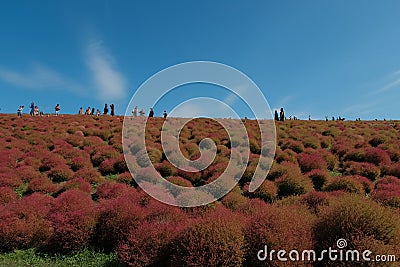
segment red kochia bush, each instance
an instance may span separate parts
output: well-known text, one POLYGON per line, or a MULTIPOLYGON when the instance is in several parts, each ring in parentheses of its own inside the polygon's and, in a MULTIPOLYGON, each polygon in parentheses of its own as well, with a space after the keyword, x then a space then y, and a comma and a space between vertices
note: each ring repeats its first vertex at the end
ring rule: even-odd
POLYGON ((121 240, 125 240, 128 234, 135 230, 145 217, 148 212, 146 209, 139 205, 139 195, 136 190, 132 190, 120 195, 119 197, 107 200, 104 199, 99 201, 99 213, 98 222, 96 226, 95 242, 98 247, 107 251, 112 251, 121 240))
POLYGON ((27 188, 26 192, 29 194, 29 193, 38 192, 42 193, 47 194, 55 193, 58 189, 58 185, 52 182, 49 178, 45 177, 38 177, 40 178, 35 178, 30 181, 27 188))
POLYGON ((392 163, 390 157, 386 151, 382 149, 378 148, 367 148, 365 158, 366 156, 366 161, 372 163, 376 165, 384 164, 384 165, 392 163))
MULTIPOLYGON (((247 252, 245 266, 266 266, 266 262, 258 260, 257 256, 257 252, 267 246, 269 251, 283 249, 289 251, 295 248, 299 251, 312 248, 312 228, 315 218, 305 207, 299 206, 292 206, 280 207, 270 205, 262 210, 251 215, 244 231, 247 248, 247 252)), ((285 262, 279 262, 277 260, 273 266, 287 266, 285 262)))
POLYGON ((376 200, 384 205, 391 206, 396 208, 400 208, 400 179, 397 178, 392 176, 386 176, 378 181, 376 185, 376 188, 371 195, 372 199, 376 200))
POLYGON ((17 175, 14 170, 13 170, 6 168, 0 168, 0 186, 4 186, 17 187, 23 184, 21 180, 17 175))
POLYGON ((53 198, 48 196, 37 193, 35 193, 19 200, 8 204, 0 208, 0 251, 10 251, 16 249, 37 248, 46 244, 52 233, 51 223, 46 218, 48 212, 53 202, 53 198))
POLYGON ((277 197, 278 188, 274 182, 267 180, 265 180, 255 191, 251 193, 246 191, 248 191, 248 187, 249 183, 248 185, 247 183, 244 189, 245 191, 247 196, 259 198, 267 202, 271 203, 275 201, 277 197))
POLYGON ((60 189, 59 193, 66 191, 70 189, 74 189, 75 188, 89 194, 93 191, 92 190, 90 183, 86 181, 82 178, 75 178, 66 182, 61 186, 61 191, 60 189))
POLYGON ((165 264, 168 260, 169 255, 173 252, 171 248, 171 244, 175 237, 179 235, 182 230, 186 227, 187 223, 186 217, 179 208, 162 204, 157 201, 151 201, 146 207, 150 214, 138 225, 136 229, 132 230, 127 234, 127 238, 122 240, 117 248, 118 256, 122 261, 130 266, 157 266, 165 264))
POLYGON ((104 179, 101 175, 96 169, 92 168, 86 169, 88 168, 83 168, 79 170, 74 174, 74 178, 82 178, 92 184, 95 184, 100 182, 104 179))
POLYGON ((310 210, 317 214, 322 206, 324 206, 328 204, 328 198, 327 193, 324 192, 312 191, 301 197, 301 203, 306 204, 310 210))
POLYGON ((329 192, 332 191, 342 191, 350 193, 363 194, 365 193, 363 184, 361 183, 359 179, 356 178, 359 176, 341 176, 333 179, 331 181, 324 189, 324 190, 329 192))
POLYGON ((310 178, 314 186, 315 190, 316 190, 320 191, 330 180, 330 175, 327 171, 315 169, 315 170, 312 171, 306 174, 306 176, 310 178))
POLYGON ((18 199, 18 195, 12 188, 8 187, 0 187, 0 205, 8 203, 14 201, 18 199))
POLYGON ((45 174, 43 174, 36 170, 31 166, 21 165, 23 166, 19 166, 15 171, 17 174, 18 172, 18 177, 24 182, 28 182, 35 178, 38 178, 45 177, 45 174))
POLYGON ((173 253, 171 261, 171 266, 241 266, 244 259, 244 238, 242 230, 243 225, 243 221, 241 217, 237 216, 233 213, 225 208, 219 207, 216 211, 201 219, 194 223, 185 230, 174 240, 173 253))
POLYGON ((62 182, 70 180, 74 176, 74 172, 65 165, 61 166, 57 166, 48 172, 48 177, 54 182, 62 182))
POLYGON ((372 181, 374 181, 380 177, 380 170, 378 167, 371 163, 361 162, 363 163, 357 162, 349 162, 345 164, 346 170, 346 174, 355 175, 360 175, 366 177, 372 181))
POLYGON ((99 199, 111 199, 116 198, 128 192, 130 188, 125 184, 116 182, 111 180, 109 180, 97 186, 95 196, 99 199))
POLYGON ((328 166, 326 160, 319 154, 313 153, 315 154, 302 153, 298 155, 298 159, 299 165, 302 171, 304 172, 308 172, 314 169, 319 169, 326 170, 328 166))
POLYGON ((90 236, 93 234, 96 222, 96 217, 95 206, 89 194, 76 189, 71 189, 58 196, 48 216, 54 230, 53 234, 50 239, 48 245, 44 249, 48 251, 63 252, 67 252, 81 249, 88 245, 90 236))
POLYGON ((400 163, 391 163, 393 164, 387 165, 382 167, 382 172, 384 175, 395 176, 395 177, 400 178, 400 163))
POLYGON ((115 165, 116 161, 115 159, 107 159, 103 161, 102 162, 98 169, 103 176, 109 175, 110 174, 114 174, 118 172, 114 169, 114 163, 115 165))

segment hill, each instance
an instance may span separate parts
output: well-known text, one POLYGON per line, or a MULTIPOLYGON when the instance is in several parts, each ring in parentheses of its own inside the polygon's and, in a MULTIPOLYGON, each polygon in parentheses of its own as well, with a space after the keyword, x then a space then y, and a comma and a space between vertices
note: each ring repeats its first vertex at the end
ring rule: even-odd
MULTIPOLYGON (((120 262, 132 266, 265 266, 266 262, 257 258, 257 253, 266 246, 271 250, 314 250, 318 252, 336 246, 339 239, 347 240, 347 249, 372 250, 372 258, 378 255, 395 255, 400 259, 400 123, 377 121, 356 122, 338 121, 289 121, 276 123, 277 147, 273 165, 264 182, 255 192, 249 192, 248 186, 262 152, 256 121, 246 120, 245 125, 249 133, 251 153, 246 169, 237 186, 226 196, 207 206, 192 208, 181 208, 165 205, 150 197, 138 187, 128 168, 130 164, 136 164, 137 170, 133 175, 152 181, 151 172, 138 153, 132 162, 125 162, 122 143, 122 117, 72 115, 18 118, 13 115, 0 115, 0 251, 5 253, 20 249, 33 249, 37 252, 69 254, 86 249, 117 254, 120 262)), ((208 168, 196 173, 179 170, 167 161, 160 140, 163 118, 153 118, 148 124, 146 131, 146 145, 151 162, 162 176, 170 182, 187 187, 200 186, 212 182, 225 170, 230 158, 231 145, 227 132, 212 119, 197 119, 190 122, 182 129, 179 140, 182 153, 187 159, 196 160, 200 155, 199 142, 206 137, 213 139, 216 145, 216 157, 208 168)), ((271 266, 283 266, 289 264, 278 260, 275 253, 271 266)), ((338 262, 325 258, 321 265, 339 266, 338 262)), ((174 196, 180 193, 172 190, 168 193, 174 196)), ((292 264, 307 265, 300 261, 292 264)))

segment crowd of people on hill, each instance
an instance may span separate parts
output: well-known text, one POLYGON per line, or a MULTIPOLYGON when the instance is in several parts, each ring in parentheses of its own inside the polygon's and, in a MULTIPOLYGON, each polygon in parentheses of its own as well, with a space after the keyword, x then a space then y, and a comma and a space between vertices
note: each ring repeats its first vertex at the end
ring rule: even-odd
MULTIPOLYGON (((145 116, 145 112, 143 108, 139 111, 138 105, 137 107, 136 105, 132 112, 133 117, 138 117, 138 116, 142 117, 145 116)), ((149 112, 148 117, 154 117, 154 112, 153 108, 150 108, 149 112)), ((164 109, 163 116, 163 118, 166 118, 168 114, 167 113, 164 109)))
POLYGON ((91 109, 90 105, 84 112, 83 107, 80 107, 79 111, 78 112, 79 115, 88 115, 99 116, 103 114, 104 115, 108 115, 110 108, 111 110, 110 115, 113 116, 115 116, 115 105, 111 103, 109 107, 108 104, 105 104, 103 111, 103 113, 101 113, 100 109, 95 109, 93 106, 91 109))
MULTIPOLYGON (((274 113, 274 120, 277 121, 294 120, 300 120, 295 116, 293 116, 285 117, 285 113, 283 108, 281 108, 279 113, 278 115, 278 110, 275 110, 274 113)), ((333 115, 331 119, 333 121, 345 121, 345 118, 344 118, 340 116, 336 117, 336 119, 333 115)), ((325 121, 329 121, 328 116, 325 116, 325 121)), ((311 117, 311 115, 308 115, 308 120, 312 120, 311 117)), ((361 118, 356 118, 355 121, 361 121, 361 118)))
MULTIPOLYGON (((89 107, 85 110, 81 106, 78 112, 79 115, 90 115, 94 116, 107 115, 115 116, 115 104, 105 104, 102 112, 98 109, 89 107)), ((285 115, 285 112, 283 108, 280 108, 280 111, 276 110, 274 112, 274 120, 282 122, 286 120, 300 120, 295 116, 289 116, 288 119, 285 115)), ((29 107, 30 107, 30 113, 29 111, 30 116, 42 116, 45 114, 39 108, 39 107, 32 102, 29 107)), ((142 117, 146 115, 144 108, 139 111, 138 105, 137 107, 136 105, 132 112, 132 117, 142 117)), ((17 111, 18 117, 22 117, 23 111, 25 107, 24 105, 20 105, 17 111)), ((56 104, 54 111, 56 116, 60 115, 61 108, 60 104, 56 104)), ((332 116, 331 121, 344 121, 345 119, 340 116, 336 117, 332 116)), ((155 114, 153 108, 150 108, 149 112, 148 117, 154 117, 155 114)), ((165 109, 163 113, 163 118, 167 118, 168 115, 165 109)), ((329 122, 328 116, 325 116, 325 120, 329 122)), ((361 118, 356 118, 355 121, 361 121, 361 118)), ((311 115, 309 115, 307 120, 311 120, 311 115)))
MULTIPOLYGON (((95 109, 93 106, 92 109, 89 105, 85 111, 81 106, 78 112, 79 115, 90 115, 94 116, 107 115, 115 116, 115 105, 113 104, 108 105, 107 103, 106 103, 103 109, 103 113, 101 113, 100 109, 95 109)), ((32 102, 30 106, 30 116, 43 116, 44 114, 43 112, 39 110, 39 107, 32 102)), ((137 106, 133 109, 132 113, 133 117, 144 116, 146 114, 143 108, 139 111, 139 109, 137 106)), ((60 104, 56 104, 54 108, 55 116, 59 116, 61 111, 61 107, 60 104)), ((23 111, 25 107, 24 105, 20 105, 18 109, 17 108, 17 113, 18 117, 22 117, 23 111)), ((149 112, 148 117, 154 117, 155 113, 152 107, 149 112)), ((168 115, 166 110, 164 110, 163 115, 164 119, 168 115)))

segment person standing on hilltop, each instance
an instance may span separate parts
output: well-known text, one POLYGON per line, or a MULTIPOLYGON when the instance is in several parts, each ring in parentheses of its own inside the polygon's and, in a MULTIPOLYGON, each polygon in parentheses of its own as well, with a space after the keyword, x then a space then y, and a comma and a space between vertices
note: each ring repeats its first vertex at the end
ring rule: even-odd
POLYGON ((22 112, 24 108, 24 106, 19 106, 18 111, 17 110, 18 117, 22 117, 22 112))
POLYGON ((34 111, 33 112, 34 116, 39 116, 39 107, 38 106, 34 106, 34 111))
POLYGON ((282 107, 280 110, 280 121, 282 121, 283 122, 285 118, 284 110, 282 107))
POLYGON ((93 106, 91 113, 91 115, 95 115, 95 108, 93 106))
POLYGON ((154 112, 152 108, 150 108, 149 117, 154 117, 154 112))
POLYGON ((115 108, 114 104, 112 104, 110 105, 111 111, 110 115, 113 116, 115 115, 115 108))
POLYGON ((277 121, 279 121, 279 117, 278 112, 276 109, 274 115, 274 120, 277 121))
POLYGON ((31 111, 30 109, 30 115, 33 116, 34 116, 34 111, 35 105, 33 101, 30 106, 31 111))
POLYGON ((106 115, 108 114, 109 108, 108 110, 108 106, 106 103, 105 105, 103 114, 106 115))
POLYGON ((142 108, 140 112, 139 113, 140 116, 144 116, 145 114, 145 112, 143 108, 142 108))
POLYGON ((59 104, 58 103, 55 107, 55 115, 58 116, 60 112, 60 108, 61 109, 59 104))
POLYGON ((165 109, 163 115, 164 119, 166 119, 168 114, 167 113, 165 109))
POLYGON ((133 117, 137 117, 138 113, 138 108, 136 105, 132 112, 133 116, 133 117))

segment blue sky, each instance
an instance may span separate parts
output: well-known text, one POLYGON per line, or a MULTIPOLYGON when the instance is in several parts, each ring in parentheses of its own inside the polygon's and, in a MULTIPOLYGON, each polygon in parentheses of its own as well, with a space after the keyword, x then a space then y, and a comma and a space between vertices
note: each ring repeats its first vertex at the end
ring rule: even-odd
MULTIPOLYGON (((399 119, 400 61, 400 1, 341 1, 314 0, 294 1, 107 1, 23 1, 18 0, 0 2, 0 90, 2 94, 0 102, 0 112, 10 113, 15 112, 19 105, 28 106, 32 100, 45 112, 53 112, 55 104, 60 103, 64 113, 77 113, 80 106, 102 108, 105 103, 115 103, 117 114, 123 114, 135 90, 152 75, 171 65, 194 60, 208 60, 230 65, 246 74, 259 86, 272 108, 285 107, 287 115, 295 115, 301 118, 322 118, 326 115, 368 119, 380 118, 399 119)), ((213 95, 226 100, 226 91, 216 92, 215 86, 198 86, 185 86, 156 106, 156 115, 161 115, 164 109, 170 110, 175 106, 193 96, 213 95)), ((231 101, 240 116, 251 116, 239 101, 231 101)))

